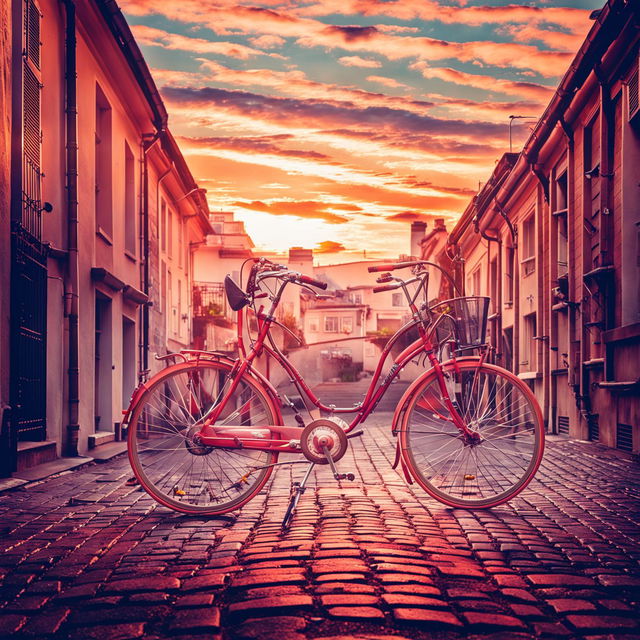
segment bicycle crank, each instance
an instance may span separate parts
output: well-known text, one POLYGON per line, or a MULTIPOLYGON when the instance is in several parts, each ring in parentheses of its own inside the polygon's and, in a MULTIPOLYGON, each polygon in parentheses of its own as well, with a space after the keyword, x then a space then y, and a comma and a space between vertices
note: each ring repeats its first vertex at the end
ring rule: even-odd
POLYGON ((339 418, 320 418, 309 423, 304 429, 300 438, 300 445, 303 455, 311 462, 324 465, 339 461, 345 455, 348 445, 345 429, 349 426, 339 418))

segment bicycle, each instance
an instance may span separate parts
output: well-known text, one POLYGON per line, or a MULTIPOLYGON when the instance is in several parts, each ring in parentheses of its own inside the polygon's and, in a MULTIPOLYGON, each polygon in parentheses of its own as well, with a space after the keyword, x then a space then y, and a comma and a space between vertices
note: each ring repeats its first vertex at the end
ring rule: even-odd
POLYGON ((397 439, 394 469, 399 465, 407 481, 421 486, 427 493, 448 506, 473 509, 495 507, 513 498, 528 485, 540 465, 544 447, 543 417, 532 391, 514 374, 487 361, 485 338, 489 298, 459 297, 428 307, 428 267, 441 268, 427 261, 416 260, 369 267, 369 272, 382 272, 374 292, 403 289, 412 317, 385 345, 363 401, 341 408, 322 404, 278 346, 271 333, 277 310, 285 287, 293 283, 317 295, 327 284, 261 258, 253 260, 245 291, 227 275, 225 289, 230 306, 238 315, 238 357, 234 359, 221 353, 187 350, 160 357, 173 362, 135 390, 124 420, 128 428, 128 452, 134 475, 142 486, 158 503, 186 514, 219 515, 241 507, 259 493, 278 464, 308 463, 302 482, 294 483, 282 527, 288 526, 315 464, 328 464, 336 480, 353 480, 353 473, 340 473, 336 465, 347 451, 349 440, 365 433, 355 428, 366 420, 402 369, 421 356, 431 365, 407 389, 396 408, 390 428, 397 439), (281 396, 254 363, 263 354, 279 363, 302 398, 307 418, 286 395, 281 396), (383 378, 383 367, 395 346, 417 329, 417 337, 398 354, 383 378), (248 348, 244 342, 245 306, 253 310, 256 329, 248 348), (278 463, 279 453, 302 454, 304 459, 278 463), (284 425, 282 406, 291 410, 296 425, 284 425), (411 269, 410 278, 393 277, 392 270, 411 269), (267 312, 256 301, 267 297, 272 305, 267 312), (356 414, 349 424, 339 416, 350 413, 356 414))

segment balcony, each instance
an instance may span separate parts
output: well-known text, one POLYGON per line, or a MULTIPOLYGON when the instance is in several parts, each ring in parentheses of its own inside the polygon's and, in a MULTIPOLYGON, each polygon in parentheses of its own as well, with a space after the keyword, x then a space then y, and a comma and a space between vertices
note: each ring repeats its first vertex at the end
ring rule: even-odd
POLYGON ((223 283, 208 283, 204 284, 195 284, 193 290, 193 313, 195 318, 207 320, 221 320, 227 317, 227 302, 223 283))

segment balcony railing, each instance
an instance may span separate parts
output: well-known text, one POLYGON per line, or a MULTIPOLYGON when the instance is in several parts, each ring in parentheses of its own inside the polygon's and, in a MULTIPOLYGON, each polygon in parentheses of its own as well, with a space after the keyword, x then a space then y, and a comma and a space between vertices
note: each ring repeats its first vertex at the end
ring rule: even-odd
POLYGON ((209 318, 213 319, 226 317, 227 313, 227 302, 223 283, 194 284, 193 295, 193 299, 194 317, 203 318, 209 318))

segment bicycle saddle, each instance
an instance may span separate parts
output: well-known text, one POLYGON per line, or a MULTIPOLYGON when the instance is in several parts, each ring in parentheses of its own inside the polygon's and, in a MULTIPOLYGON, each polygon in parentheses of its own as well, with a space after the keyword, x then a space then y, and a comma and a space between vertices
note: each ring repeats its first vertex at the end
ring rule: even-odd
POLYGON ((233 280, 229 275, 225 276, 224 284, 226 296, 230 306, 234 311, 238 311, 248 304, 250 301, 248 296, 233 280))

